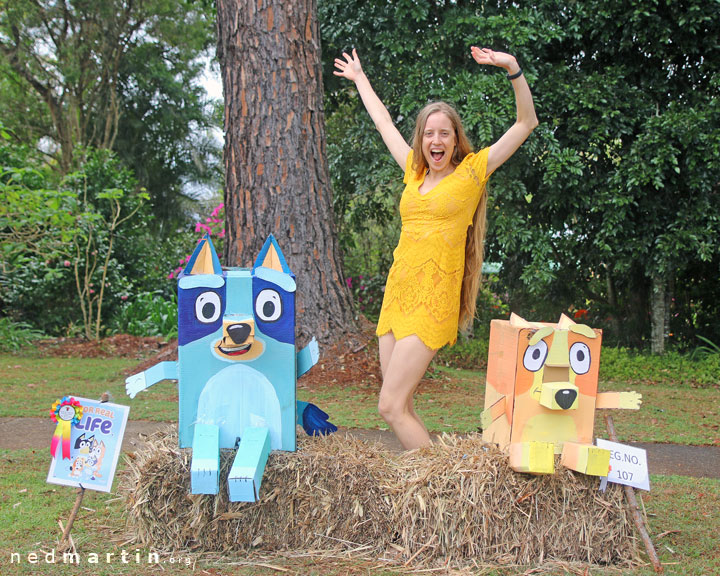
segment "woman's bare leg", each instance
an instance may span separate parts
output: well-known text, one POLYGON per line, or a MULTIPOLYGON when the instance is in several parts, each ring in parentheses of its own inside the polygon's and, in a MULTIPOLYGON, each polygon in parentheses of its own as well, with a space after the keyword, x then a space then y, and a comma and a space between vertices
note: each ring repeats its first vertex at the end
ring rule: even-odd
POLYGON ((379 337, 378 345, 379 349, 379 356, 382 380, 384 380, 386 371, 391 359, 396 341, 393 333, 389 332, 379 337))
POLYGON ((431 444, 430 437, 426 428, 415 412, 413 405, 413 394, 426 370, 436 351, 430 349, 416 336, 412 335, 396 341, 391 334, 382 336, 379 342, 383 382, 380 394, 378 409, 382 417, 391 427, 405 449, 411 449, 431 444))
MULTIPOLYGON (((382 378, 384 379, 388 364, 389 364, 396 341, 392 332, 391 332, 379 337, 379 351, 381 371, 382 378)), ((427 433, 427 429, 422 421, 416 413, 414 407, 414 395, 410 395, 407 402, 407 410, 413 418, 420 422, 427 433)))

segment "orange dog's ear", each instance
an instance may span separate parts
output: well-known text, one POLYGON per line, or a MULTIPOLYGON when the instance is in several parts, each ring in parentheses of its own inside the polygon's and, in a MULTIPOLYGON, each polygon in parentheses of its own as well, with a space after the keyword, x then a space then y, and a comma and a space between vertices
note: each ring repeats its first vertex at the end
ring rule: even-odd
POLYGON ((575 324, 573 320, 563 313, 564 314, 561 314, 560 318, 557 324, 557 328, 563 330, 571 328, 569 327, 575 324))

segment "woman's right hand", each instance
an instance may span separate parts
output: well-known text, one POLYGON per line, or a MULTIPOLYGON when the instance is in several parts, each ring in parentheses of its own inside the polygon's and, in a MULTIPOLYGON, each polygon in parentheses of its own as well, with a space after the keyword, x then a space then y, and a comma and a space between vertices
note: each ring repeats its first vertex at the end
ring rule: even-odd
POLYGON ((400 168, 404 171, 410 148, 402 135, 395 126, 388 111, 373 89, 368 79, 364 73, 357 52, 353 48, 352 56, 347 53, 343 53, 343 58, 336 58, 334 62, 335 66, 334 75, 346 78, 354 82, 358 92, 367 111, 374 123, 388 149, 400 168))
POLYGON ((333 73, 334 75, 344 77, 354 82, 362 75, 364 74, 362 68, 359 58, 355 49, 353 49, 352 56, 346 53, 343 53, 344 60, 340 58, 336 58, 334 63, 336 68, 333 73))

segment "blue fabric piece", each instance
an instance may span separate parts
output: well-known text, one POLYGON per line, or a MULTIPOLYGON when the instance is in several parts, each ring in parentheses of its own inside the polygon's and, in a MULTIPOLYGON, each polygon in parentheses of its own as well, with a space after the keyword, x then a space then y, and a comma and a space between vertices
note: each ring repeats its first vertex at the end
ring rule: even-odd
POLYGON ((321 435, 325 435, 333 433, 337 431, 338 427, 328 421, 329 415, 312 403, 297 401, 297 411, 302 423, 302 427, 309 436, 321 435), (301 405, 303 405, 301 413, 301 405))

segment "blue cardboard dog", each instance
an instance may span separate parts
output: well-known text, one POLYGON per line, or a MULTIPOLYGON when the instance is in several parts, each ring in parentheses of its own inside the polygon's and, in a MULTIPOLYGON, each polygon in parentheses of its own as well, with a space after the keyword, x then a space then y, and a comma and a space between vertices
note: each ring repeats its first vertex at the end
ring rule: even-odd
POLYGON ((296 401, 296 380, 317 362, 319 354, 316 339, 297 354, 295 347, 295 302, 296 282, 274 237, 269 236, 252 268, 222 268, 210 238, 206 235, 199 243, 178 280, 178 361, 161 363, 126 379, 126 391, 130 397, 162 380, 177 380, 179 384, 179 443, 181 448, 192 447, 191 490, 193 494, 217 494, 219 490, 219 456, 221 448, 238 449, 227 481, 230 501, 256 501, 270 450, 296 451, 296 423, 300 423, 309 435, 335 432, 336 427, 327 420, 328 416, 314 405, 296 401))

